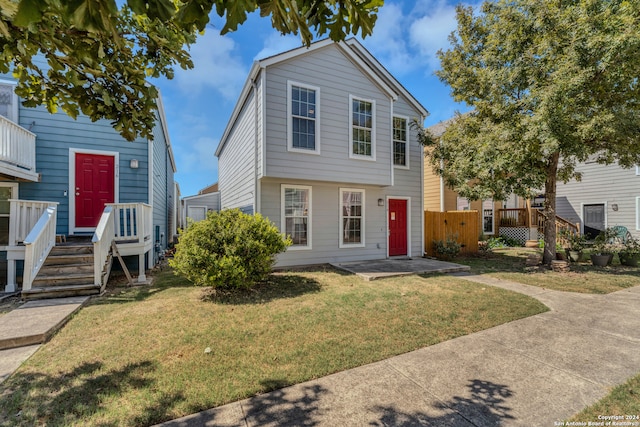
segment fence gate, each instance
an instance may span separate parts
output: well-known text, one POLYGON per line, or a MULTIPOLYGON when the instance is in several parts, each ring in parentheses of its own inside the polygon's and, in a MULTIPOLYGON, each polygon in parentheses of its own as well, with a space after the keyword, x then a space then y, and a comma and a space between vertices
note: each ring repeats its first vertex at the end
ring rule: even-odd
POLYGON ((433 241, 441 240, 445 241, 448 236, 454 237, 461 246, 461 253, 478 253, 479 219, 479 212, 475 210, 469 211, 452 211, 442 212, 426 211, 424 216, 425 220, 424 228, 425 238, 425 252, 430 256, 435 256, 433 248, 433 241))

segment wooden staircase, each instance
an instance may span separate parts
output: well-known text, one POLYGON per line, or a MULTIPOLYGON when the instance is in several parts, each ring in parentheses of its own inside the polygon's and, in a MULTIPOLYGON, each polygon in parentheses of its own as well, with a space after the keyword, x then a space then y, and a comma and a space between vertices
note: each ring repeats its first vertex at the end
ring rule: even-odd
POLYGON ((90 237, 70 237, 66 243, 58 243, 54 246, 34 280, 31 289, 22 292, 22 297, 26 300, 100 294, 100 286, 94 284, 94 268, 93 245, 90 237))

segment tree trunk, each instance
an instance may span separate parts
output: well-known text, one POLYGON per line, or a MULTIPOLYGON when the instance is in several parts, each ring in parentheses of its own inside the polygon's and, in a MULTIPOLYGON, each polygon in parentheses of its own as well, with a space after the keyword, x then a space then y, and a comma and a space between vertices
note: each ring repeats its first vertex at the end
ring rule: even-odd
POLYGON ((545 188, 545 202, 543 214, 544 218, 544 243, 543 264, 550 265, 556 256, 556 193, 557 171, 559 160, 559 152, 555 152, 551 156, 548 161, 546 173, 545 188))

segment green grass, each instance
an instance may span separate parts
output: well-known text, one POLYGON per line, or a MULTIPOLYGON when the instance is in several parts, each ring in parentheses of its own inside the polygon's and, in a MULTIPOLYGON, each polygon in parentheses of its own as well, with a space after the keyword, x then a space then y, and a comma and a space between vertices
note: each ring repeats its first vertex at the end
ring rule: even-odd
POLYGON ((498 288, 484 286, 446 276, 430 277, 410 276, 369 282, 331 269, 276 273, 268 284, 241 294, 208 294, 166 271, 157 275, 155 286, 122 290, 101 298, 81 310, 49 343, 45 345, 10 378, 0 385, 0 425, 99 426, 153 424, 285 386, 365 364, 545 311, 546 307, 534 299, 498 288))
POLYGON ((597 416, 615 415, 624 416, 619 422, 625 422, 640 423, 640 374, 629 380, 625 383, 614 388, 610 394, 597 403, 585 409, 570 419, 570 421, 577 421, 588 422, 600 421, 597 416))
POLYGON ((591 265, 587 255, 582 256, 584 261, 571 264, 571 271, 567 273, 554 272, 548 269, 542 268, 527 269, 525 263, 527 256, 541 251, 534 249, 514 248, 496 250, 486 255, 471 256, 456 258, 456 262, 470 266, 472 273, 489 275, 493 277, 539 287, 561 291, 598 294, 605 294, 640 285, 640 268, 621 266, 615 256, 613 265, 608 267, 595 267, 591 265))

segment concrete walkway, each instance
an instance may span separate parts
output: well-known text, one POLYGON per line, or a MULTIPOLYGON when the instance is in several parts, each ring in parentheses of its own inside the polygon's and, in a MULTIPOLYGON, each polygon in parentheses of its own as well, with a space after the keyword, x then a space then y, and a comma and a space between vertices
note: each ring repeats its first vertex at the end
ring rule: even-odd
POLYGON ((471 270, 469 266, 427 258, 394 258, 390 259, 337 263, 330 264, 337 268, 354 274, 368 281, 395 276, 402 276, 414 274, 436 274, 460 272, 471 270))
POLYGON ((415 426, 553 426, 605 396, 611 388, 640 372, 640 287, 605 295, 591 295, 560 292, 458 272, 457 277, 520 292, 537 298, 549 307, 551 311, 378 362, 226 405, 162 424, 166 426, 415 426))
POLYGON ((0 317, 0 382, 4 381, 11 374, 38 349, 40 345, 50 338, 57 330, 65 324, 68 319, 88 301, 90 297, 70 297, 44 300, 30 301, 18 308, 0 317))

